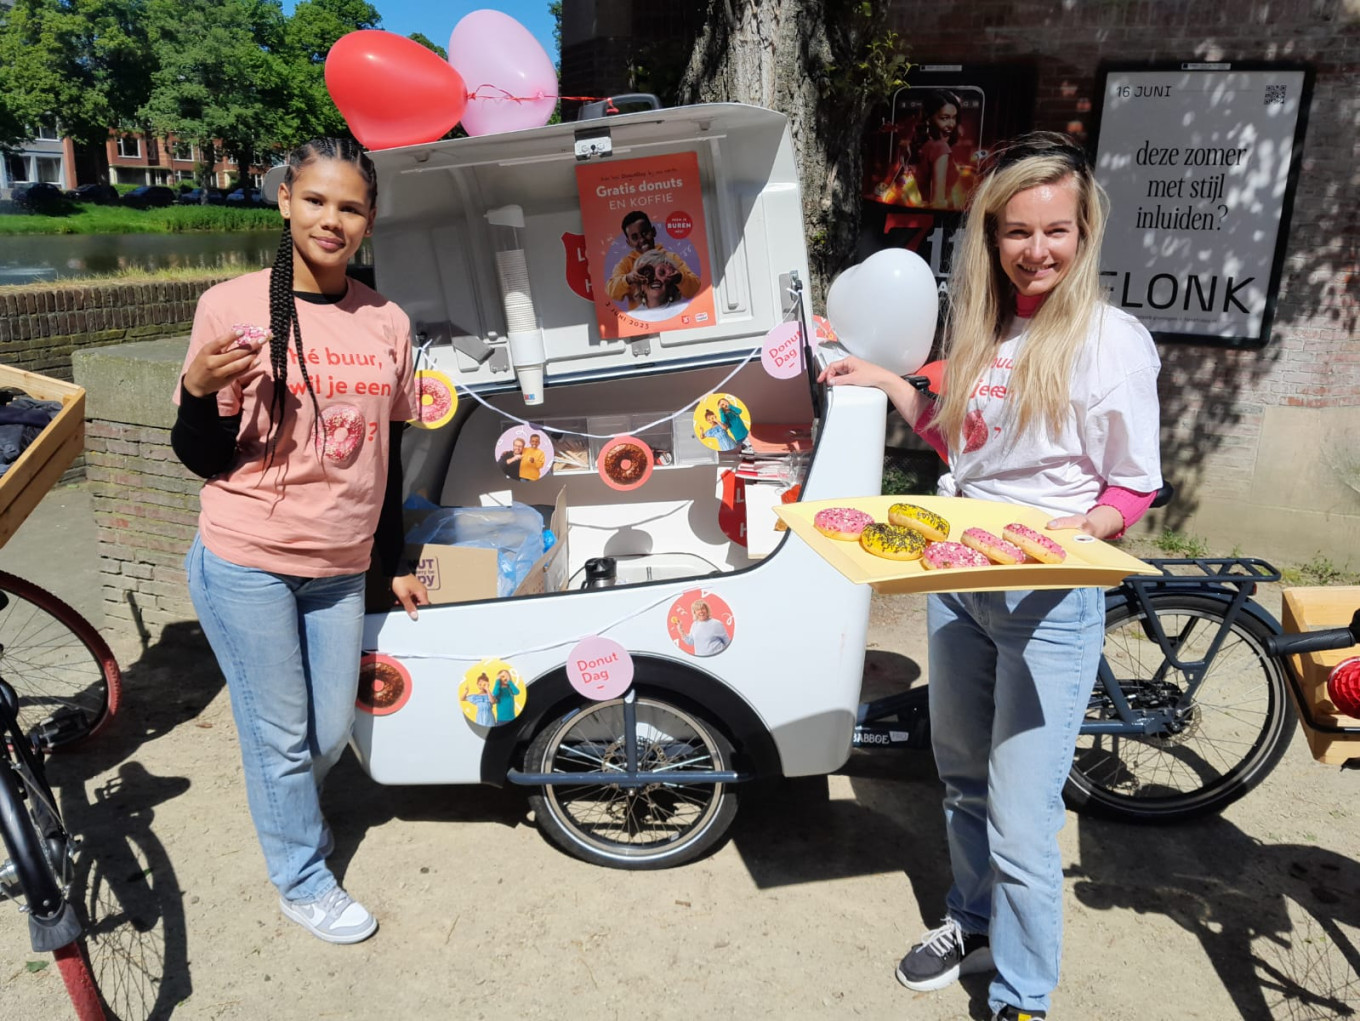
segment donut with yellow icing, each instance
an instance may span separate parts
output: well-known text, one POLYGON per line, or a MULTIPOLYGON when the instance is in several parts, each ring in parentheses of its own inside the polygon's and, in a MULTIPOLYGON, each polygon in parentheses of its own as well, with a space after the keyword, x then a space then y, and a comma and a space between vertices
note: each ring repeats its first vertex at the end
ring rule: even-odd
POLYGON ((922 565, 928 569, 953 569, 991 566, 991 561, 984 555, 960 542, 946 541, 929 543, 922 557, 922 565))
POLYGON ((873 518, 865 512, 853 508, 843 507, 834 507, 818 511, 813 520, 814 527, 822 534, 830 538, 842 541, 858 541, 865 527, 873 523, 873 518))
POLYGON ((1002 565, 1016 565, 1025 562, 1026 554, 1021 548, 981 528, 972 527, 965 530, 959 538, 965 546, 980 553, 994 563, 1002 565))
POLYGON ((1004 527, 1002 535, 1005 540, 1017 546, 1033 559, 1046 564, 1058 564, 1063 562, 1067 555, 1065 550, 1052 539, 1022 524, 1012 523, 1004 527))
POLYGON ((891 560, 908 561, 920 559, 926 550, 926 540, 920 532, 910 528, 892 524, 874 523, 866 526, 861 533, 859 540, 862 548, 873 555, 891 560))
POLYGON ((895 503, 889 509, 888 516, 890 524, 909 528, 919 532, 929 541, 940 542, 947 540, 950 532, 949 522, 941 516, 924 508, 907 503, 895 503))

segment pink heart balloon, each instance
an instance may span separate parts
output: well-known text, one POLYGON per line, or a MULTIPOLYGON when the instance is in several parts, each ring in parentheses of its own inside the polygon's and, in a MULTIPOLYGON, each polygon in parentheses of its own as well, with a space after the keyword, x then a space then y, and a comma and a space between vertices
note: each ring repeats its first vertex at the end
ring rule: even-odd
POLYGON ((511 17, 497 10, 481 9, 467 14, 455 26, 448 44, 448 61, 462 76, 471 93, 462 126, 473 136, 537 127, 547 123, 556 107, 558 92, 558 76, 551 59, 529 30, 511 17))
POLYGON ((405 37, 379 30, 362 30, 345 34, 331 48, 326 58, 325 78, 328 91, 358 141, 369 149, 382 149, 439 140, 457 124, 467 105, 467 91, 462 76, 447 62, 421 44, 405 37))

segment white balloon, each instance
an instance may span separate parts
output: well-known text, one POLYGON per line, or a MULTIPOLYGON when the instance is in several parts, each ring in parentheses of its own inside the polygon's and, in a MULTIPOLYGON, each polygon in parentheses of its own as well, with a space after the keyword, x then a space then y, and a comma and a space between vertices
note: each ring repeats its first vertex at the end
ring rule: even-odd
POLYGON ((905 248, 887 248, 844 271, 833 282, 827 296, 827 315, 843 346, 854 355, 903 375, 914 373, 927 361, 933 344, 939 304, 936 280, 925 260, 905 248))

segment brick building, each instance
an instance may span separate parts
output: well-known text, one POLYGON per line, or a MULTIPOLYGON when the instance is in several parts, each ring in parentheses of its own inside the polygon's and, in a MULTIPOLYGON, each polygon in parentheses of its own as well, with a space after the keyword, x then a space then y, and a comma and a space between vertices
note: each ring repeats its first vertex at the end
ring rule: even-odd
MULTIPOLYGON (((914 61, 928 64, 1029 65, 1036 85, 1031 125, 1086 136, 1099 110, 1098 71, 1104 62, 1171 61, 1291 61, 1311 65, 1315 81, 1292 216, 1286 225, 1285 259, 1270 342, 1260 350, 1234 350, 1186 342, 1162 344, 1163 461, 1181 495, 1169 510, 1150 518, 1150 527, 1168 526, 1280 555, 1307 558, 1320 553, 1337 563, 1360 567, 1360 206, 1360 6, 1355 0, 1224 0, 1210 5, 1189 0, 959 0, 930 4, 894 0, 888 18, 914 61)), ((573 95, 609 94, 633 88, 640 52, 659 37, 683 48, 702 17, 703 3, 672 3, 664 36, 648 23, 650 5, 620 0, 566 0, 563 13, 562 92, 573 95)))

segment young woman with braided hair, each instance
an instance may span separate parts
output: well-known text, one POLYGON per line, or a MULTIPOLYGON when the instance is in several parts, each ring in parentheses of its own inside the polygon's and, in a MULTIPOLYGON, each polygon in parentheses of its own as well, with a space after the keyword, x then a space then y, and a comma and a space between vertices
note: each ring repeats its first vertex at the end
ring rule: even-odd
POLYGON ((316 139, 291 152, 278 200, 285 224, 274 266, 214 286, 200 298, 176 402, 180 406, 171 441, 183 464, 207 480, 202 490, 199 531, 185 562, 195 608, 227 682, 242 752, 247 801, 283 913, 326 942, 357 943, 377 930, 373 916, 343 891, 325 863, 334 842, 320 809, 320 784, 345 747, 352 726, 363 627, 365 574, 375 553, 396 597, 412 618, 428 600, 424 586, 399 563, 402 545, 400 431, 416 413, 409 319, 401 309, 345 273, 349 260, 373 226, 376 195, 375 169, 359 147, 349 140, 316 139))
MULTIPOLYGON (((1082 149, 1065 135, 1034 131, 996 152, 970 202, 951 274, 944 394, 934 407, 892 371, 854 357, 830 364, 821 377, 829 383, 876 386, 950 464, 939 493, 1032 506, 1052 514, 1048 529, 1077 530, 1100 539, 1118 536, 1147 510, 1160 486, 1158 356, 1150 335, 1135 318, 1107 304, 1098 266, 1107 200, 1082 149)), ((1100 588, 931 594, 927 603, 932 743, 944 793, 944 811, 953 879, 943 925, 926 933, 898 964, 897 979, 914 991, 940 990, 968 973, 995 972, 987 994, 994 1021, 1045 1019, 1058 978, 1062 939, 1062 861, 1057 838, 1065 818, 1062 794, 1103 643, 1104 605, 1100 588)))

